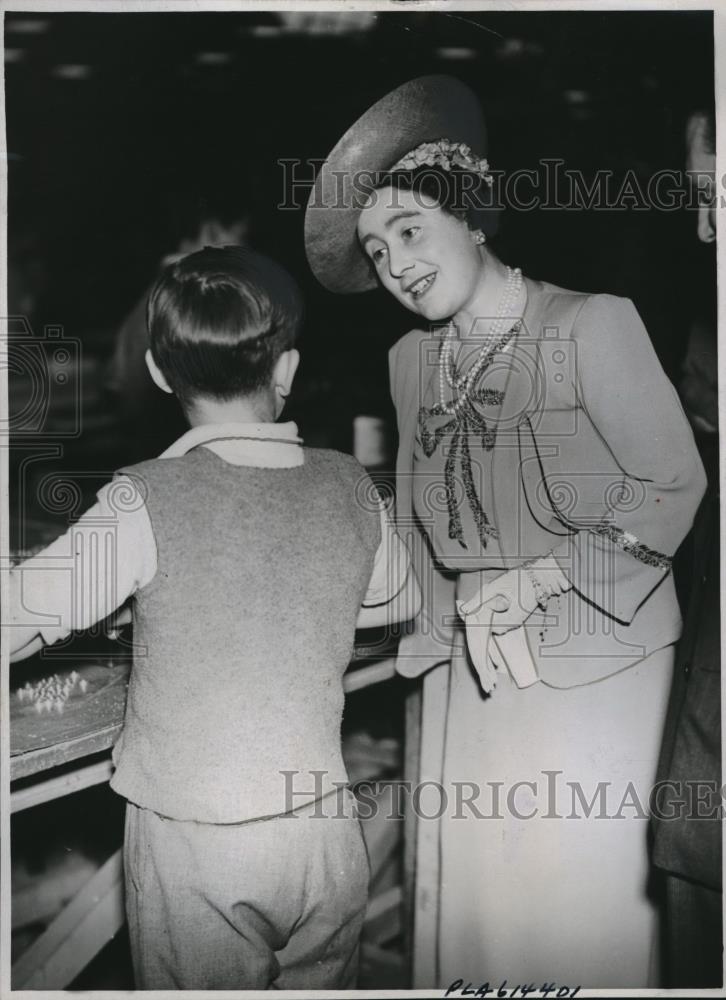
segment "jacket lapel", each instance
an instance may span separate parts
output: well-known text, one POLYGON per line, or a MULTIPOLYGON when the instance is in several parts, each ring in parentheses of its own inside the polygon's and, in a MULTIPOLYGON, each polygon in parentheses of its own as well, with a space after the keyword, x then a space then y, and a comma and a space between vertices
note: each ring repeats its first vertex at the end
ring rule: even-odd
POLYGON ((541 330, 540 320, 545 296, 540 283, 525 279, 527 291, 527 301, 524 313, 522 327, 508 352, 502 356, 506 361, 508 368, 505 384, 503 400, 498 421, 498 440, 500 432, 506 435, 513 433, 525 414, 537 408, 542 389, 539 368, 537 360, 537 345, 541 330))

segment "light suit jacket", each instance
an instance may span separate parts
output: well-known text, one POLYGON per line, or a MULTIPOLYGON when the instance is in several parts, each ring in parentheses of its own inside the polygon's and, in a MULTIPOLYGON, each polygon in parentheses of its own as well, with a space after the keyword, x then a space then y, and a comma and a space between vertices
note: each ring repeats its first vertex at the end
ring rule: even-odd
MULTIPOLYGON (((567 688, 611 674, 677 639, 682 625, 669 562, 690 527, 707 482, 690 427, 674 388, 663 371, 632 301, 608 295, 587 295, 526 279, 528 298, 521 332, 495 363, 503 366, 504 392, 491 464, 493 519, 499 533, 500 554, 492 565, 509 568, 551 551, 573 585, 555 614, 535 612, 524 627, 539 678, 567 688), (547 624, 545 645, 533 640, 547 624)), ((391 390, 398 417, 397 516, 399 531, 408 541, 424 596, 423 609, 399 646, 398 671, 413 677, 463 651, 463 634, 456 615, 454 597, 467 599, 479 574, 459 574, 443 572, 412 508, 413 453, 419 405, 437 366, 432 363, 438 337, 416 329, 396 343, 390 353, 391 390)))

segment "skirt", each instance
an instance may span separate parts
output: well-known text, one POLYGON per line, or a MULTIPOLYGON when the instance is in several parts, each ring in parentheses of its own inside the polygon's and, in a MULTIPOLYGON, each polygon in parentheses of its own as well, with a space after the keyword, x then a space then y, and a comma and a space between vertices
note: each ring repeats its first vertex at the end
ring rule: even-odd
POLYGON ((443 806, 440 818, 440 875, 437 955, 438 985, 444 989, 460 978, 467 984, 544 984, 588 988, 641 988, 658 985, 658 911, 652 893, 649 853, 649 796, 654 782, 673 667, 674 646, 666 646, 615 675, 590 684, 562 690, 539 683, 519 690, 504 670, 491 696, 483 696, 470 665, 456 659, 450 673, 443 764, 443 806))

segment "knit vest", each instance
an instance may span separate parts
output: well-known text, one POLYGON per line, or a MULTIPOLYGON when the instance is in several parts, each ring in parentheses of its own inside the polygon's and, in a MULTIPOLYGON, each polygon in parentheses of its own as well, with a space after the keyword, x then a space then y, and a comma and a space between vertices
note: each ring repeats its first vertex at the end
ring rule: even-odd
POLYGON ((114 751, 113 789, 133 802, 170 818, 216 823, 232 823, 280 814, 328 793, 347 777, 341 754, 342 677, 351 659, 357 616, 367 589, 380 536, 379 512, 371 498, 370 481, 356 460, 333 451, 305 449, 304 465, 293 468, 259 468, 232 465, 202 446, 181 457, 147 461, 124 471, 135 479, 145 498, 157 546, 158 568, 154 579, 134 597, 134 657, 123 729, 114 751))

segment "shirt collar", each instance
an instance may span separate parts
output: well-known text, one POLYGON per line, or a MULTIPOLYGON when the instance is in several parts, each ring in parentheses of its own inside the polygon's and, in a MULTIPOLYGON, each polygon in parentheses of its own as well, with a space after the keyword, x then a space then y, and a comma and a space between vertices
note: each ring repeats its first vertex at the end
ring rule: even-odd
POLYGON ((304 464, 304 454, 296 423, 290 421, 285 423, 229 423, 202 425, 190 429, 161 454, 161 458, 180 457, 196 447, 204 446, 232 465, 248 466, 266 468, 293 468, 304 464))

